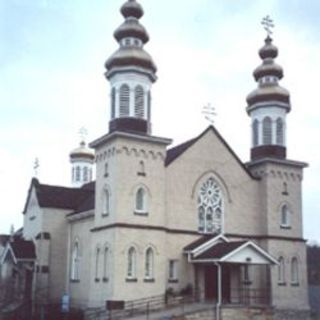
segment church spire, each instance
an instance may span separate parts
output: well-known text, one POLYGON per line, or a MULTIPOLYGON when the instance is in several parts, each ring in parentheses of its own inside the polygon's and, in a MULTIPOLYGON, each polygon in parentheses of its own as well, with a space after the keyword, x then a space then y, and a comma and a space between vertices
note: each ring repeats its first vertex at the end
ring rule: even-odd
POLYGON ((121 12, 125 20, 114 32, 114 36, 119 44, 118 50, 106 61, 105 66, 107 70, 105 74, 111 85, 111 119, 109 123, 109 131, 126 131, 145 134, 150 134, 151 128, 150 122, 151 112, 151 85, 157 80, 156 73, 157 68, 150 55, 145 51, 143 47, 149 40, 149 36, 144 26, 140 24, 139 20, 143 15, 143 9, 139 3, 134 0, 128 0, 121 8, 121 12))
POLYGON ((286 158, 286 115, 291 109, 289 92, 284 88, 279 85, 279 81, 283 78, 283 70, 281 66, 275 63, 274 59, 278 56, 278 49, 272 42, 270 29, 266 28, 268 34, 266 38, 264 46, 259 51, 259 55, 262 60, 262 64, 257 67, 253 72, 254 80, 258 83, 258 87, 247 96, 247 111, 252 120, 252 138, 251 159, 254 160, 260 158, 286 158))

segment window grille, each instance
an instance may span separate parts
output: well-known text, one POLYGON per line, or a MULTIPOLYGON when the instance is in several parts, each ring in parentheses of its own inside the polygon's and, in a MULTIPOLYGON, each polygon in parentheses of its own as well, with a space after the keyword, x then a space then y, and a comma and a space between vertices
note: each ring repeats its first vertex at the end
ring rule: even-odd
POLYGON ((130 90, 128 85, 124 84, 120 87, 120 113, 119 111, 120 117, 125 117, 129 116, 129 112, 130 94, 130 90))
POLYGON ((270 117, 265 117, 263 121, 263 144, 266 145, 271 145, 272 143, 272 121, 270 117))
POLYGON ((145 115, 144 108, 144 91, 142 87, 140 85, 135 88, 135 115, 137 118, 141 118, 143 119, 145 115))

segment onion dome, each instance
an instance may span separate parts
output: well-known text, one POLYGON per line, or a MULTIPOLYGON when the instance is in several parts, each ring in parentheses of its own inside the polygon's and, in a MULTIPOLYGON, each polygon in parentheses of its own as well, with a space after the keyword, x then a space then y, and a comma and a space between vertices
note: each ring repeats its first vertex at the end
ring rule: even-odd
POLYGON ((139 19, 143 16, 144 12, 142 6, 134 0, 128 0, 121 8, 120 10, 122 14, 125 18, 130 17, 134 17, 138 19, 139 19))
POLYGON ((84 158, 92 161, 95 157, 94 152, 90 149, 86 147, 86 143, 83 141, 82 140, 79 147, 75 149, 70 152, 70 158, 71 162, 73 160, 80 159, 78 158, 84 159, 84 158))
POLYGON ((143 15, 143 10, 140 4, 133 0, 128 0, 121 8, 121 12, 125 20, 114 32, 114 36, 120 46, 118 50, 106 61, 105 66, 107 70, 106 77, 109 79, 118 71, 122 72, 130 70, 147 75, 153 83, 156 79, 156 75, 155 75, 157 68, 150 55, 143 49, 143 45, 149 41, 149 36, 144 26, 140 24, 139 20, 143 15))
POLYGON ((282 67, 274 62, 274 60, 278 55, 278 51, 277 47, 272 44, 272 40, 270 36, 266 37, 264 46, 259 50, 259 55, 262 60, 262 64, 255 69, 253 73, 256 82, 258 82, 258 88, 251 92, 247 97, 247 101, 248 105, 247 109, 248 113, 259 106, 257 104, 269 102, 273 101, 281 103, 281 106, 289 111, 290 111, 290 94, 285 88, 281 87, 278 83, 283 77, 283 71, 282 67))

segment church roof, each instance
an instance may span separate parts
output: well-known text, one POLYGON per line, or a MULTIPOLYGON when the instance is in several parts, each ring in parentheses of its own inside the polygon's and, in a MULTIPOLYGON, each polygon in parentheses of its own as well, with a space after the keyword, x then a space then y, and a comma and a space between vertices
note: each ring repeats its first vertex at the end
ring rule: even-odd
POLYGON ((232 242, 222 242, 218 243, 209 249, 205 251, 195 258, 198 260, 207 259, 212 259, 217 260, 215 259, 220 259, 228 254, 233 251, 240 247, 247 242, 245 241, 236 241, 232 242))
POLYGON ((40 207, 48 208, 69 209, 76 211, 82 211, 82 208, 89 210, 94 208, 94 201, 90 200, 94 197, 95 186, 95 182, 88 183, 80 188, 72 188, 42 184, 35 178, 33 178, 26 203, 23 213, 26 213, 27 205, 29 198, 33 186, 36 192, 38 202, 40 207))
POLYGON ((16 239, 12 242, 10 242, 10 245, 12 249, 14 255, 17 260, 25 260, 34 259, 36 258, 35 247, 34 243, 32 241, 28 241, 21 239, 16 239))
POLYGON ((221 142, 228 150, 234 158, 239 164, 248 174, 251 178, 256 179, 246 167, 229 145, 223 138, 218 131, 214 126, 210 125, 207 129, 203 131, 200 135, 183 143, 176 146, 168 150, 167 151, 167 155, 165 161, 165 165, 168 166, 173 162, 179 157, 194 144, 204 136, 208 131, 212 130, 213 132, 221 142))

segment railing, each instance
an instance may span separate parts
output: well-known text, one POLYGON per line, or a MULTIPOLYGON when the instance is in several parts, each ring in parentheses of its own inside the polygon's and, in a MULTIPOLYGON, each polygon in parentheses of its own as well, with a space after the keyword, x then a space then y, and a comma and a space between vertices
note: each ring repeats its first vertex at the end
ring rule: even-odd
POLYGON ((123 310, 112 310, 98 309, 86 312, 86 320, 103 319, 122 319, 126 317, 132 317, 138 315, 146 315, 146 319, 148 319, 148 315, 153 312, 160 311, 166 309, 175 308, 179 307, 183 314, 185 304, 186 305, 192 303, 196 301, 196 297, 193 295, 186 296, 170 295, 159 295, 135 300, 125 301, 123 310))
MULTIPOLYGON (((113 320, 133 317, 139 315, 145 315, 147 320, 149 318, 149 314, 166 309, 176 308, 179 314, 183 314, 187 305, 198 302, 207 302, 215 306, 216 298, 206 299, 204 292, 197 292, 191 295, 160 295, 134 300, 124 302, 124 308, 121 310, 94 309, 90 311, 87 310, 85 319, 89 320, 104 319, 109 319, 113 320)), ((222 298, 222 305, 253 306, 270 306, 270 295, 268 289, 257 289, 244 287, 246 288, 234 288, 230 290, 230 294, 225 294, 222 298)))
POLYGON ((243 287, 241 288, 236 288, 231 290, 231 294, 230 301, 231 304, 246 305, 252 306, 255 305, 264 305, 269 306, 271 302, 270 299, 270 290, 268 289, 263 289, 249 288, 243 287))

